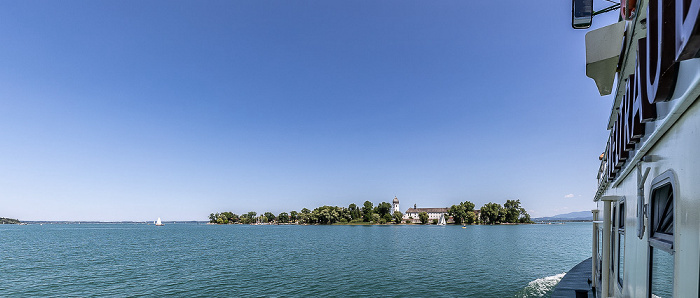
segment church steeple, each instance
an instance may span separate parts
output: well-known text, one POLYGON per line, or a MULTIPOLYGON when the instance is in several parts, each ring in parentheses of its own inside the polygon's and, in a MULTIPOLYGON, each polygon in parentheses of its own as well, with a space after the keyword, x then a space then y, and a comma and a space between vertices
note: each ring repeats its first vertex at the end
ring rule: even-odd
POLYGON ((394 200, 393 198, 392 209, 394 212, 399 211, 400 213, 399 202, 399 201, 397 197, 395 196, 394 200))

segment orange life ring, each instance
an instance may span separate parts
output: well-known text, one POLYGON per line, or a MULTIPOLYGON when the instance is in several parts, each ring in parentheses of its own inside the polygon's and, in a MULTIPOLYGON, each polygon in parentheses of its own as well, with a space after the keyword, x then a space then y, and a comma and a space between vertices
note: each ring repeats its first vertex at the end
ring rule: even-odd
POLYGON ((636 11, 637 1, 635 0, 621 0, 620 7, 620 13, 623 19, 628 20, 629 20, 633 19, 636 15, 636 11))

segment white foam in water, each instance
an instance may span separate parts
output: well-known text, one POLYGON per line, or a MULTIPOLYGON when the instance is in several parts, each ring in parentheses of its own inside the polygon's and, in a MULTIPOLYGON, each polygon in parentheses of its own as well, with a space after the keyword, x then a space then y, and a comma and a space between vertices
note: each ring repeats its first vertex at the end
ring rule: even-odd
POLYGON ((519 298, 542 297, 548 297, 551 293, 555 286, 559 283, 566 273, 563 273, 555 275, 537 279, 528 283, 528 284, 524 289, 517 293, 515 297, 519 298))

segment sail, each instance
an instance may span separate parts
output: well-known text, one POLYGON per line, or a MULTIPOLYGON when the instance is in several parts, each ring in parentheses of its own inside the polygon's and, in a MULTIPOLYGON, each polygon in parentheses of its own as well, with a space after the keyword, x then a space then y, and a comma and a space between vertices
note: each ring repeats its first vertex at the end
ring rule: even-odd
POLYGON ((161 219, 159 217, 156 222, 156 225, 162 225, 161 219))

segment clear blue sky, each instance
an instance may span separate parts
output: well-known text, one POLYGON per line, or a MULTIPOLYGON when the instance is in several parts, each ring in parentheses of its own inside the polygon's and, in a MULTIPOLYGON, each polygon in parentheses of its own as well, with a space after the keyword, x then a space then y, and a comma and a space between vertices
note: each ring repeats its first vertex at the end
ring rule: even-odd
MULTIPOLYGON (((402 211, 416 203, 419 207, 442 207, 468 200, 478 205, 518 198, 533 217, 593 209, 599 154, 604 150, 612 98, 598 96, 594 82, 585 76, 585 31, 570 28, 571 1, 377 1, 373 0, 319 1, 119 1, 1 1, 0 11, 0 216, 31 220, 205 220, 211 212, 280 212, 329 205, 400 200, 402 211)), ((610 24, 618 18, 616 12, 595 18, 595 26, 610 24)))

